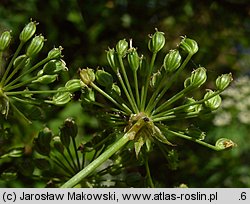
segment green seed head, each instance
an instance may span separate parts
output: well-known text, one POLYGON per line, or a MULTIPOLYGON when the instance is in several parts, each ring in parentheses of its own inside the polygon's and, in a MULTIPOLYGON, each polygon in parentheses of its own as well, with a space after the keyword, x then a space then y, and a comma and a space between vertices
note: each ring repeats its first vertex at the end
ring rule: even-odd
POLYGON ((111 88, 113 83, 113 79, 112 75, 107 72, 106 72, 103 70, 97 70, 96 73, 96 80, 98 83, 99 84, 102 86, 109 88, 111 88))
POLYGON ((95 74, 93 70, 94 69, 92 69, 86 68, 88 69, 84 69, 80 70, 80 77, 83 83, 88 86, 91 83, 95 81, 95 74))
POLYGON ((116 51, 118 54, 119 55, 123 57, 126 55, 128 47, 128 43, 124 38, 123 40, 119 40, 116 46, 116 51))
POLYGON ((36 31, 36 27, 37 23, 34 21, 32 21, 26 25, 23 29, 19 36, 20 41, 25 42, 26 42, 34 35, 36 31))
POLYGON ((48 84, 52 83, 57 79, 58 75, 57 74, 53 75, 44 75, 33 81, 31 82, 34 83, 48 84))
POLYGON ((25 59, 26 59, 24 67, 25 67, 25 68, 30 66, 31 65, 30 60, 30 58, 27 59, 27 57, 24 53, 24 55, 21 55, 16 58, 15 59, 13 63, 14 68, 15 68, 25 59))
POLYGON ((160 51, 164 46, 165 44, 165 39, 164 34, 163 32, 159 32, 156 28, 156 31, 151 38, 148 43, 148 47, 151 52, 156 53, 160 51))
POLYGON ((76 137, 78 132, 78 128, 76 123, 74 119, 72 118, 67 118, 64 122, 63 127, 67 128, 64 130, 67 132, 64 132, 70 136, 70 137, 74 138, 76 137))
POLYGON ((64 147, 59 136, 57 136, 53 138, 53 143, 54 147, 58 152, 63 153, 64 153, 64 147))
POLYGON ((163 64, 166 71, 169 72, 173 72, 177 69, 178 69, 181 64, 181 55, 180 55, 178 50, 170 50, 170 52, 165 56, 164 60, 164 64, 163 64))
POLYGON ((217 150, 222 150, 229 149, 233 147, 237 146, 232 140, 225 138, 221 138, 217 140, 215 146, 219 149, 217 150))
POLYGON ((227 88, 232 80, 233 80, 232 75, 231 73, 227 74, 224 74, 220 76, 216 79, 216 86, 217 90, 220 90, 221 91, 227 88))
POLYGON ((114 49, 115 48, 110 49, 109 47, 109 50, 107 52, 107 59, 110 66, 114 71, 116 73, 118 69, 119 65, 119 60, 118 62, 117 54, 114 49))
POLYGON ((206 82, 207 77, 206 73, 206 69, 204 67, 200 67, 198 68, 191 73, 190 80, 190 86, 195 87, 193 88, 197 88, 199 87, 206 82))
POLYGON ((42 35, 38 35, 40 36, 35 36, 32 40, 30 44, 27 49, 26 54, 28 57, 32 57, 36 55, 40 52, 43 47, 45 39, 44 38, 42 35))
POLYGON ((179 45, 181 49, 185 51, 187 53, 193 55, 198 51, 198 45, 196 41, 188 38, 184 37, 180 43, 180 45, 179 45))
POLYGON ((50 61, 44 65, 43 69, 43 73, 46 74, 55 74, 61 71, 66 71, 69 69, 66 67, 66 63, 62 60, 52 60, 50 61))
POLYGON ((119 96, 121 96, 121 90, 119 86, 113 83, 112 86, 112 91, 113 91, 119 96))
POLYGON ((194 112, 196 110, 196 106, 198 105, 193 105, 191 104, 195 103, 195 99, 191 98, 186 98, 185 102, 184 103, 185 105, 190 104, 190 106, 188 106, 183 110, 186 112, 194 112))
POLYGON ((0 51, 3 51, 7 49, 11 41, 11 36, 10 31, 7 31, 3 32, 0 36, 0 51))
POLYGON ((34 143, 35 143, 34 146, 36 151, 41 154, 47 156, 49 155, 51 148, 50 149, 50 144, 52 137, 52 133, 50 129, 46 128, 44 128, 44 129, 40 131, 37 138, 35 138, 34 143))
MULTIPOLYGON (((220 94, 216 95, 213 97, 209 99, 204 102, 205 106, 211 110, 212 111, 218 109, 221 104, 222 101, 220 96, 218 95, 220 94)), ((211 90, 207 90, 209 91, 205 94, 204 99, 206 99, 210 97, 212 97, 210 96, 214 94, 215 93, 211 90)))
POLYGON ((128 54, 127 56, 129 65, 133 72, 136 72, 138 70, 140 63, 140 59, 137 52, 135 48, 131 48, 128 50, 128 54))
POLYGON ((63 49, 60 45, 58 48, 53 48, 50 52, 49 50, 48 57, 50 59, 60 59, 62 57, 61 53, 63 49))
POLYGON ((65 88, 64 87, 60 87, 59 89, 58 87, 58 93, 55 94, 52 99, 52 103, 55 105, 59 105, 58 106, 67 104, 71 99, 71 93, 69 92, 59 92, 65 90, 65 88))
POLYGON ((162 75, 160 71, 156 71, 158 72, 152 74, 150 82, 150 86, 153 88, 155 88, 159 85, 161 78, 162 80, 162 75))
POLYGON ((80 90, 82 87, 82 85, 81 80, 77 79, 71 79, 73 80, 69 80, 65 85, 65 87, 68 91, 73 92, 80 90))

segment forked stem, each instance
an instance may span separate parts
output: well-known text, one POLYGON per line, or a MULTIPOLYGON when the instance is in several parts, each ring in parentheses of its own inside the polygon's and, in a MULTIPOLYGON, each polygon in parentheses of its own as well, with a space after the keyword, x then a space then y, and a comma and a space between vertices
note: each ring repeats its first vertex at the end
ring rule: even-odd
POLYGON ((63 188, 70 188, 75 186, 76 185, 89 175, 98 167, 102 164, 109 158, 124 146, 126 145, 128 141, 133 140, 135 136, 138 132, 145 124, 144 118, 140 118, 129 130, 126 134, 111 146, 96 159, 87 166, 82 170, 79 172, 64 184, 60 187, 63 188))

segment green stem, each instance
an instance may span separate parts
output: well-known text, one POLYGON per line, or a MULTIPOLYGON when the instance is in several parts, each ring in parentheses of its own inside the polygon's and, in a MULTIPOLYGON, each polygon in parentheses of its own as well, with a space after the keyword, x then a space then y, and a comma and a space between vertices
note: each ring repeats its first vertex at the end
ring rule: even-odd
POLYGON ((38 78, 42 76, 34 76, 36 77, 32 77, 32 78, 20 83, 14 85, 12 86, 13 85, 9 85, 13 83, 11 81, 11 83, 6 86, 5 86, 4 90, 7 91, 8 91, 19 88, 27 84, 28 84, 34 80, 38 79, 38 78))
POLYGON ((176 114, 171 114, 159 117, 151 117, 152 121, 155 122, 170 120, 175 120, 173 119, 177 120, 182 119, 192 118, 196 117, 200 115, 200 112, 190 112, 192 113, 176 114))
POLYGON ((197 143, 207 147, 214 150, 218 151, 222 150, 221 149, 213 145, 209 144, 205 142, 194 138, 181 133, 177 132, 167 129, 163 130, 174 135, 188 140, 193 141, 197 143))
POLYGON ((179 99, 183 97, 191 90, 193 90, 193 88, 189 86, 189 87, 184 88, 183 90, 176 94, 168 100, 162 104, 154 110, 154 114, 159 112, 166 108, 173 103, 179 99))
POLYGON ((217 95, 221 93, 223 91, 215 91, 217 92, 213 92, 215 93, 206 98, 204 98, 198 101, 195 101, 195 102, 182 105, 168 110, 153 116, 153 118, 161 117, 162 116, 171 114, 175 114, 176 112, 177 111, 178 111, 187 107, 196 105, 201 104, 217 95))
POLYGON ((22 58, 22 61, 18 64, 7 78, 4 83, 5 86, 12 78, 17 72, 18 70, 22 68, 25 64, 26 61, 29 57, 26 56, 23 60, 22 58))
POLYGON ((4 70, 3 61, 2 63, 3 59, 3 51, 0 51, 0 77, 1 77, 3 73, 4 75, 4 70))
POLYGON ((126 85, 128 89, 129 94, 128 92, 128 94, 129 98, 128 98, 132 107, 133 107, 134 112, 138 113, 139 111, 135 101, 135 99, 133 95, 132 89, 131 88, 130 83, 127 76, 125 68, 123 63, 122 56, 120 55, 118 55, 118 59, 120 64, 122 73, 124 77, 126 85))
POLYGON ((92 82, 90 84, 94 89, 100 93, 105 97, 108 99, 117 106, 127 113, 130 114, 133 112, 124 104, 121 105, 116 101, 109 95, 105 92, 92 82))
POLYGON ((137 107, 141 106, 140 105, 140 101, 139 90, 138 84, 137 71, 134 71, 133 73, 134 77, 135 87, 136 97, 137 107))
POLYGON ((79 183, 79 182, 90 174, 93 173, 94 170, 102 164, 115 153, 123 147, 128 141, 133 140, 136 135, 141 128, 145 125, 145 122, 142 117, 141 119, 138 120, 124 136, 117 141, 104 152, 97 158, 82 170, 60 187, 64 188, 68 188, 73 187, 79 183))
POLYGON ((22 118, 26 121, 24 122, 30 123, 28 124, 32 124, 32 122, 18 109, 11 101, 10 104, 11 105, 13 110, 22 118))
POLYGON ((71 152, 69 147, 66 147, 67 152, 70 157, 71 160, 75 170, 75 172, 78 172, 77 166, 76 166, 74 158, 71 152))
POLYGON ((0 87, 4 85, 5 84, 5 80, 8 75, 10 70, 12 66, 14 61, 21 50, 24 44, 25 43, 21 41, 11 60, 9 63, 7 68, 4 74, 2 80, 1 78, 0 87))
POLYGON ((59 151, 60 153, 63 157, 73 172, 72 171, 73 175, 75 173, 75 169, 74 168, 64 153, 59 151))
MULTIPOLYGON (((177 79, 179 75, 185 67, 193 55, 189 54, 184 61, 180 67, 175 73, 164 87, 162 91, 159 93, 161 87, 159 88, 151 98, 146 109, 146 113, 150 113, 156 106, 157 104, 164 95, 166 92, 177 79)), ((165 80, 163 77, 162 81, 165 80)))
POLYGON ((28 94, 49 94, 63 92, 70 92, 66 89, 61 89, 63 90, 51 90, 35 91, 28 91, 30 90, 25 91, 5 92, 5 94, 9 96, 13 95, 28 94))
POLYGON ((54 160, 52 157, 52 161, 58 165, 63 171, 64 173, 68 174, 69 177, 72 173, 75 173, 71 171, 57 156, 56 155, 54 160))
POLYGON ((133 110, 134 112, 135 110, 135 108, 131 98, 126 87, 124 83, 121 75, 119 71, 117 71, 117 76, 121 84, 127 98, 129 102, 129 103, 131 106, 133 110))
POLYGON ((147 176, 149 183, 150 187, 153 188, 155 187, 152 179, 149 166, 148 161, 148 156, 146 156, 145 166, 146 168, 147 176))
POLYGON ((12 99, 22 103, 36 105, 41 105, 41 102, 40 102, 27 98, 24 99, 16 97, 12 96, 14 97, 11 97, 12 99))
POLYGON ((36 69, 50 60, 51 59, 47 57, 47 58, 44 59, 39 62, 32 67, 30 68, 25 72, 20 75, 6 86, 7 87, 8 87, 14 84, 24 76, 32 72, 36 69))
POLYGON ((144 111, 146 102, 148 89, 151 75, 153 70, 154 64, 157 54, 158 53, 153 53, 150 64, 149 69, 149 70, 145 84, 142 86, 141 95, 141 111, 144 111))
POLYGON ((77 160, 78 169, 80 172, 81 168, 80 161, 79 159, 78 152, 76 144, 75 138, 72 138, 73 142, 73 146, 74 146, 75 153, 77 160))

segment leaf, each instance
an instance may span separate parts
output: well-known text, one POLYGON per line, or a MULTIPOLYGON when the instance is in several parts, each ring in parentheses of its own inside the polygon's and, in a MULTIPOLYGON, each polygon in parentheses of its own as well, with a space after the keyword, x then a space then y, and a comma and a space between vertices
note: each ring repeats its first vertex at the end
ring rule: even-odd
POLYGON ((168 141, 164 135, 163 135, 161 131, 158 127, 154 125, 153 130, 153 134, 151 135, 159 141, 165 144, 172 145, 170 146, 175 146, 175 145, 168 141))
POLYGON ((137 159, 138 157, 138 156, 142 147, 143 146, 145 142, 143 137, 141 136, 137 139, 136 140, 134 144, 134 146, 137 159))

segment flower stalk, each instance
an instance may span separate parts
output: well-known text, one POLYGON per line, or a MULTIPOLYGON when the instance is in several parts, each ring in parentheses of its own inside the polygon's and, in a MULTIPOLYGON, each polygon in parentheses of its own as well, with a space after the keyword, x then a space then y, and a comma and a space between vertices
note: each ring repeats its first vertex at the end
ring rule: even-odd
POLYGON ((130 130, 125 133, 124 136, 117 141, 102 154, 96 159, 82 170, 69 180, 60 187, 63 188, 69 188, 73 187, 83 180, 86 177, 92 173, 97 168, 102 164, 109 158, 119 150, 123 147, 131 140, 133 140, 136 135, 139 131, 145 124, 145 122, 143 118, 140 118, 130 129, 130 130))

